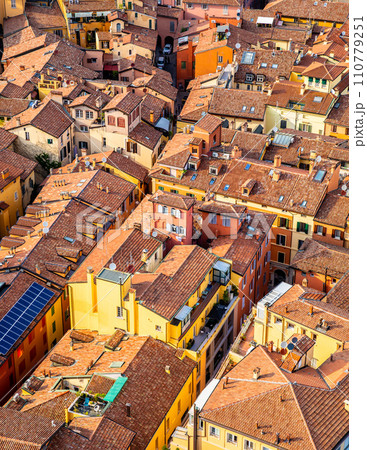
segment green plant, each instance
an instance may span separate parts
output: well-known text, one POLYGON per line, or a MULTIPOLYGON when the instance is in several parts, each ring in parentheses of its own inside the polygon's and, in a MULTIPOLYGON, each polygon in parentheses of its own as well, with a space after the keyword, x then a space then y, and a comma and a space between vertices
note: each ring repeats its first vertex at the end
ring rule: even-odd
POLYGON ((193 346, 194 342, 194 340, 192 339, 190 339, 187 344, 187 349, 189 349, 193 346))
POLYGON ((58 168, 61 166, 61 162, 51 161, 50 156, 48 153, 44 152, 35 156, 36 161, 40 164, 41 167, 49 173, 51 168, 58 168))
POLYGON ((230 301, 228 292, 226 289, 223 294, 222 302, 223 303, 221 304, 228 305, 230 301))
POLYGON ((233 285, 232 288, 232 292, 234 296, 237 296, 238 294, 238 290, 237 286, 233 285))

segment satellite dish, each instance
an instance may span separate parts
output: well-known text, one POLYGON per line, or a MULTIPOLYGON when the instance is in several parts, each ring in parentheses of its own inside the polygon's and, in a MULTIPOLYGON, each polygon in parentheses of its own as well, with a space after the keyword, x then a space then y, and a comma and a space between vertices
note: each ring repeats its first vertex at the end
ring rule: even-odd
POLYGON ((237 11, 237 14, 240 14, 241 12, 241 10, 239 8, 237 11))
POLYGON ((297 337, 293 337, 292 339, 292 343, 295 343, 293 344, 297 343, 298 340, 297 337))
POLYGON ((115 270, 117 266, 116 265, 115 263, 111 263, 109 266, 110 271, 111 270, 115 270))
POLYGON ((287 350, 291 350, 290 351, 294 349, 294 344, 290 343, 289 343, 287 347, 289 349, 287 350))
POLYGON ((281 343, 281 348, 286 348, 287 347, 287 343, 288 342, 284 341, 282 342, 281 343))
POLYGON ((158 235, 156 231, 153 231, 152 234, 153 237, 157 237, 157 235, 158 235))
POLYGON ((44 229, 43 227, 43 233, 46 234, 49 232, 49 228, 45 227, 44 229))
POLYGON ((227 32, 227 37, 228 37, 232 34, 230 32, 227 32))
POLYGON ((87 168, 90 164, 90 162, 89 161, 85 161, 85 165, 87 168))
POLYGON ((44 227, 48 227, 48 222, 46 221, 44 221, 43 224, 44 227))
POLYGON ((318 164, 321 160, 321 156, 317 156, 316 161, 318 164))
POLYGON ((347 191, 347 186, 346 185, 342 185, 341 189, 343 190, 341 191, 345 191, 343 192, 347 191))
POLYGON ((235 45, 236 49, 240 49, 241 45, 240 43, 236 43, 235 45))
POLYGON ((106 163, 107 162, 107 158, 105 157, 103 157, 102 160, 103 163, 106 163))

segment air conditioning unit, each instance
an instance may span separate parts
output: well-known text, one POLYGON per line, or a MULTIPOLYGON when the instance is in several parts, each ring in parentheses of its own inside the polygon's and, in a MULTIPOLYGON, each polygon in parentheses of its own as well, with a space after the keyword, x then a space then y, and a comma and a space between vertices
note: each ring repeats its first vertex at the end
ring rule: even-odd
POLYGON ((218 157, 218 153, 216 152, 212 152, 212 156, 216 158, 218 157))
POLYGON ((118 153, 121 153, 122 150, 121 147, 117 147, 116 150, 118 153))
POLYGON ((217 72, 222 70, 222 66, 218 65, 220 66, 217 66, 216 70, 217 72))
POLYGON ((223 154, 223 158, 226 159, 230 159, 230 154, 223 154))

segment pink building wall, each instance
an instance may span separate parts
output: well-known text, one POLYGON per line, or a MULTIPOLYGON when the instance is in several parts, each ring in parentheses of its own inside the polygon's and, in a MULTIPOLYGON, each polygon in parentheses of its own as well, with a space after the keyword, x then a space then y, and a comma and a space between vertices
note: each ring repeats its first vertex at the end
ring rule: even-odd
POLYGON ((166 43, 169 43, 173 45, 175 35, 177 30, 178 20, 183 20, 184 12, 183 9, 178 19, 173 17, 167 17, 158 15, 157 20, 157 27, 158 33, 161 39, 161 47, 163 48, 166 43), (171 31, 171 22, 175 23, 173 31, 171 31), (170 37, 169 42, 166 42, 167 37, 170 37))
POLYGON ((185 3, 185 20, 198 19, 205 19, 206 16, 216 18, 214 17, 223 18, 227 17, 230 19, 235 19, 237 16, 237 11, 239 7, 232 6, 228 6, 227 12, 226 14, 223 7, 227 5, 212 5, 208 4, 207 9, 203 9, 201 3, 191 3, 192 8, 188 8, 188 3, 185 3))

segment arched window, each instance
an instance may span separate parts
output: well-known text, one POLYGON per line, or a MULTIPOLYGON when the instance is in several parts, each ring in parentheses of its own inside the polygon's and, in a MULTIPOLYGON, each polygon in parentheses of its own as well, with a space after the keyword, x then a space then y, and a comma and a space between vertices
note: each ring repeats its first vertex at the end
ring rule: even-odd
POLYGON ((121 23, 117 23, 116 28, 116 30, 117 32, 121 32, 121 23))

